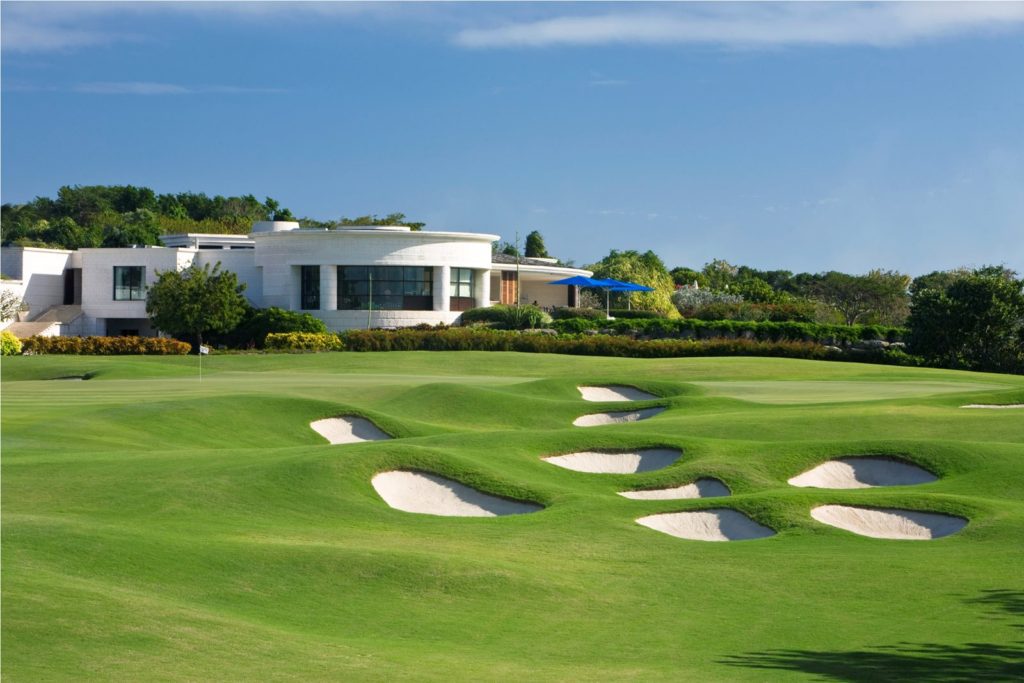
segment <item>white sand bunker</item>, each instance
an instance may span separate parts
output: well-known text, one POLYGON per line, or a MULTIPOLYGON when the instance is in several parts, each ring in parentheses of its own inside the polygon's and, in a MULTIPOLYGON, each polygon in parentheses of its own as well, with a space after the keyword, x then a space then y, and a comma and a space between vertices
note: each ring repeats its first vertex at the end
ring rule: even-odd
POLYGON ((636 519, 637 523, 655 530, 684 539, 706 541, 734 541, 758 539, 774 535, 775 531, 752 520, 740 512, 728 508, 702 511, 670 513, 652 515, 636 519))
POLYGON ((634 422, 651 418, 665 410, 664 406, 639 410, 619 412, 597 413, 580 416, 572 423, 576 426, 583 427, 589 427, 634 422))
POLYGON ((611 385, 607 386, 581 386, 577 387, 581 394, 583 399, 587 401, 596 402, 642 401, 655 399, 659 397, 631 386, 621 385, 611 385))
POLYGON ((353 416, 345 416, 318 420, 311 423, 309 427, 328 440, 332 444, 343 444, 392 439, 390 435, 384 432, 367 419, 353 416))
POLYGON ((390 507, 407 512, 442 516, 489 517, 522 514, 536 512, 544 507, 538 504, 510 500, 486 494, 464 485, 437 475, 411 471, 390 471, 374 475, 372 485, 380 496, 390 507))
POLYGON ((660 500, 705 498, 729 496, 731 492, 720 480, 712 478, 700 478, 691 483, 672 488, 617 492, 621 496, 636 500, 660 500))
POLYGON ((563 468, 581 472, 612 474, 628 474, 658 470, 673 464, 681 457, 681 451, 674 449, 644 449, 633 452, 580 452, 543 458, 547 462, 563 468))
POLYGON ((857 457, 849 457, 827 461, 810 470, 789 479, 788 483, 794 486, 833 489, 853 489, 886 486, 916 485, 936 481, 937 477, 931 473, 915 465, 885 458, 857 457))
POLYGON ((811 509, 811 516, 817 521, 864 536, 886 539, 927 540, 944 537, 959 531, 969 522, 965 519, 949 515, 898 509, 866 508, 836 505, 825 505, 811 509))
POLYGON ((976 409, 1015 409, 1024 408, 1024 403, 1020 404, 970 404, 961 406, 961 408, 976 409))

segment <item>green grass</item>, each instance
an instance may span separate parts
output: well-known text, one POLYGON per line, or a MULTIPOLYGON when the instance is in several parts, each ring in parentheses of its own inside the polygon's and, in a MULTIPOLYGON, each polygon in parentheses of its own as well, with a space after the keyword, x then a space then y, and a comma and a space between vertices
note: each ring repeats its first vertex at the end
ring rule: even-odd
POLYGON ((780 359, 737 358, 641 360, 515 354, 413 353, 217 356, 206 359, 200 384, 195 358, 27 357, 4 359, 2 370, 2 655, 5 680, 350 680, 367 679, 696 680, 923 680, 1012 679, 1024 674, 1024 413, 959 409, 962 404, 1024 401, 1024 377, 780 359), (386 507, 369 484, 374 472, 401 467, 436 472, 494 494, 544 503, 542 512, 496 519, 444 518, 403 513, 386 507), (903 507, 965 515, 971 523, 953 536, 928 543, 867 539, 813 522, 808 509, 822 502, 903 507), (851 491, 793 489, 785 479, 833 455, 892 454, 918 463, 942 477, 927 485, 851 491), (736 508, 779 532, 767 540, 707 544, 676 539, 635 524, 644 514, 725 506, 736 508), (647 446, 681 447, 684 457, 666 470, 629 476, 581 474, 543 463, 539 457, 578 450, 647 446), (349 412, 370 417, 399 440, 332 447, 307 427, 311 420, 349 412), (703 475, 722 478, 734 492, 728 499, 633 502, 615 491, 685 483, 703 475), (643 423, 582 429, 570 426, 577 415, 628 406, 666 405, 669 410, 643 423), (582 402, 576 385, 631 383, 662 398, 636 405, 582 402), (56 377, 89 374, 88 381, 56 381, 56 377))

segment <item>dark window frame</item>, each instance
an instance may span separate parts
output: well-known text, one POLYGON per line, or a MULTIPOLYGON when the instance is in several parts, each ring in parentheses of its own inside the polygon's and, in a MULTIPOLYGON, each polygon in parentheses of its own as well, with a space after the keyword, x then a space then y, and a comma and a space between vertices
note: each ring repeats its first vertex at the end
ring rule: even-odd
MULTIPOLYGON (((112 296, 114 301, 146 301, 146 289, 145 266, 132 265, 130 266, 113 266, 113 281, 112 296), (127 276, 128 284, 122 284, 119 288, 119 271, 125 272, 127 276), (121 289, 122 295, 118 296, 121 289)), ((122 282, 126 279, 122 277, 122 282)))
POLYGON ((426 311, 433 310, 433 266, 346 266, 337 266, 337 310, 366 310, 372 305, 373 310, 391 310, 426 311), (370 290, 371 274, 373 277, 370 290))
MULTIPOLYGON (((465 305, 464 300, 474 300, 474 291, 476 283, 477 274, 472 268, 455 268, 451 268, 450 285, 450 296, 453 307, 458 299, 458 305, 465 305)), ((468 310, 465 308, 456 308, 452 307, 451 310, 468 310)))
POLYGON ((321 301, 320 282, 320 265, 304 265, 300 267, 300 310, 319 310, 321 301))

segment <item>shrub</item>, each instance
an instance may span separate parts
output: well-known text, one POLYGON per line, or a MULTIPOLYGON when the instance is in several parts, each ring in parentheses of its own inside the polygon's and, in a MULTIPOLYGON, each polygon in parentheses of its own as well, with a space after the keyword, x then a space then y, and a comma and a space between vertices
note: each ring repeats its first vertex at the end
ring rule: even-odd
POLYGON ((655 339, 682 339, 742 338, 766 341, 811 341, 829 345, 851 344, 864 340, 902 341, 905 329, 881 326, 842 325, 795 322, 751 321, 729 320, 706 321, 697 319, 650 319, 621 319, 605 322, 574 319, 554 321, 553 327, 561 333, 575 333, 596 329, 606 329, 616 334, 655 339))
POLYGON ((920 359, 900 352, 882 351, 861 351, 856 354, 805 341, 761 341, 748 339, 678 340, 641 341, 618 335, 566 336, 548 336, 480 328, 455 328, 444 330, 421 331, 407 328, 398 330, 355 330, 342 333, 345 348, 350 351, 458 351, 465 350, 488 351, 507 351, 646 358, 662 358, 704 356, 769 356, 825 360, 857 360, 895 364, 920 364, 920 359))
POLYGON ((64 336, 46 337, 34 336, 24 341, 23 352, 27 354, 111 355, 185 355, 191 350, 191 344, 174 339, 153 337, 68 337, 64 336))
POLYGON ((461 324, 486 323, 501 323, 504 315, 504 310, 509 307, 505 305, 493 305, 495 306, 473 308, 463 312, 460 318, 461 324))
POLYGON ((266 348, 275 350, 292 351, 342 351, 345 347, 338 335, 331 333, 288 332, 290 333, 271 333, 266 336, 266 348))
POLYGON ((620 319, 665 319, 667 316, 659 312, 653 311, 630 309, 611 309, 610 314, 613 318, 620 319))
POLYGON ((10 331, 5 330, 0 333, 0 354, 7 356, 17 355, 21 353, 22 349, 22 342, 10 331))
POLYGON ((603 320, 599 321, 590 319, 576 318, 570 318, 568 319, 554 320, 550 326, 561 334, 577 334, 589 330, 597 330, 604 322, 603 320))
POLYGON ((581 308, 561 307, 552 310, 551 315, 554 320, 572 319, 574 318, 592 320, 606 320, 606 315, 603 309, 587 308, 581 308))
POLYGON ((532 329, 550 323, 552 319, 549 315, 534 305, 524 305, 516 306, 499 304, 493 306, 476 308, 465 311, 461 317, 462 324, 469 324, 481 322, 487 322, 496 324, 507 329, 532 329))
POLYGON ((738 304, 743 302, 743 296, 713 292, 705 289, 682 288, 675 291, 672 297, 672 302, 680 313, 685 317, 693 317, 703 308, 711 304, 738 304))
POLYGON ((211 341, 216 344, 224 344, 233 348, 256 348, 261 349, 265 347, 267 335, 273 333, 303 332, 310 333, 327 333, 327 328, 323 321, 308 313, 291 311, 275 307, 262 309, 249 307, 240 323, 232 331, 218 335, 210 335, 211 341))

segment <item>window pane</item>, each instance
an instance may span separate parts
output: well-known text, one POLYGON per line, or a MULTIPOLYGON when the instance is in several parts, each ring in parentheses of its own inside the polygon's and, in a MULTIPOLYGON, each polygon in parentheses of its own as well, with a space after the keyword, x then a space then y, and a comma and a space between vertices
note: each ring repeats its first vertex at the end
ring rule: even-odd
POLYGON ((375 310, 430 310, 432 306, 433 269, 428 267, 377 266, 338 266, 338 308, 342 310, 365 310, 371 306, 375 310))
POLYGON ((145 268, 141 266, 113 266, 113 299, 120 301, 145 300, 145 268))
POLYGON ((301 283, 300 304, 302 310, 314 310, 319 309, 320 305, 319 300, 320 270, 319 266, 300 266, 301 283))

